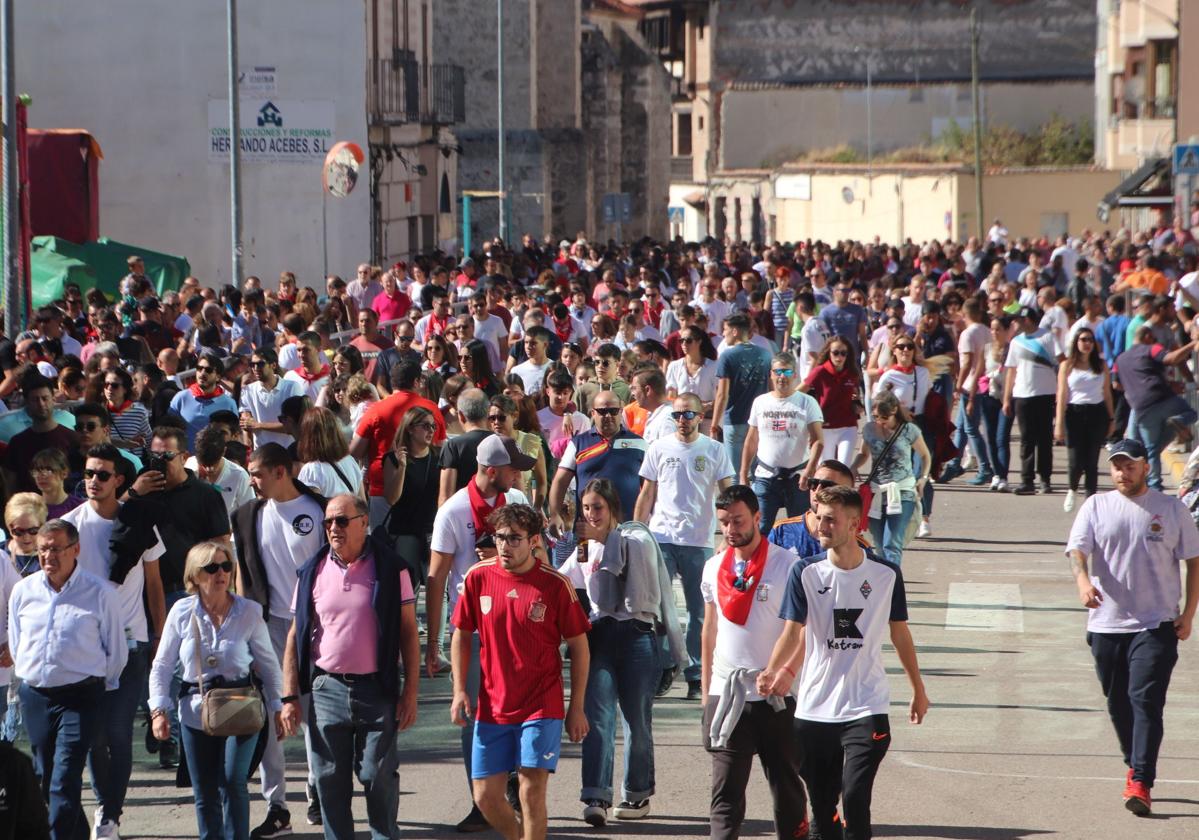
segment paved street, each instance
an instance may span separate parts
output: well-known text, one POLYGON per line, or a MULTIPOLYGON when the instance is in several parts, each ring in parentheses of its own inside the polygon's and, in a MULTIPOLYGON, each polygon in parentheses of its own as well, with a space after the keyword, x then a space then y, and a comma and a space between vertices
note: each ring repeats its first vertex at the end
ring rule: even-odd
MULTIPOLYGON (((1199 836, 1199 674, 1199 641, 1184 644, 1167 708, 1166 737, 1154 795, 1155 819, 1139 820, 1124 810, 1121 800, 1124 773, 1084 640, 1084 618, 1060 550, 1072 518, 1061 511, 1062 496, 1019 498, 957 486, 939 492, 933 521, 936 538, 917 542, 904 561, 913 630, 933 707, 923 727, 906 723, 908 690, 897 661, 892 657, 894 745, 881 770, 873 808, 877 837, 1007 840, 1038 837, 1185 838, 1199 836)), ((709 760, 699 745, 698 704, 685 702, 678 687, 655 707, 657 789, 651 816, 643 822, 594 830, 583 824, 578 801, 579 747, 570 745, 550 789, 550 836, 706 837, 709 760)), ((420 720, 414 731, 403 736, 401 823, 405 838, 448 838, 469 804, 457 750, 457 733, 448 720, 448 679, 424 684, 420 720)), ((168 838, 196 836, 189 792, 173 790, 165 774, 152 767, 139 744, 135 784, 122 827, 122 837, 168 838)), ((746 836, 771 836, 769 799, 761 776, 754 777, 746 836)), ((302 762, 292 763, 293 824, 301 836, 318 833, 303 824, 302 762)), ((266 808, 255 798, 251 824, 260 820, 266 808)), ((290 754, 299 759, 302 745, 294 740, 290 754)))

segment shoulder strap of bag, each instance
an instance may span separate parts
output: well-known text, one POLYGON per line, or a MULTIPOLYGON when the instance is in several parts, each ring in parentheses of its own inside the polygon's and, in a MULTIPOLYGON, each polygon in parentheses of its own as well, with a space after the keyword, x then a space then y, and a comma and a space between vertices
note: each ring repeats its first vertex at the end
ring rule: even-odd
POLYGON ((355 492, 353 487, 344 474, 334 462, 328 462, 343 484, 346 486, 347 490, 350 494, 354 494, 355 492))
POLYGON ((898 425, 896 429, 889 438, 884 448, 877 458, 875 458, 871 470, 865 483, 872 484, 876 478, 883 461, 892 449, 899 435, 903 430, 907 424, 903 423, 898 425))
POLYGON ((202 659, 201 655, 202 637, 198 620, 193 609, 191 617, 191 624, 195 640, 195 659, 197 671, 197 683, 201 697, 204 693, 202 671, 202 659))

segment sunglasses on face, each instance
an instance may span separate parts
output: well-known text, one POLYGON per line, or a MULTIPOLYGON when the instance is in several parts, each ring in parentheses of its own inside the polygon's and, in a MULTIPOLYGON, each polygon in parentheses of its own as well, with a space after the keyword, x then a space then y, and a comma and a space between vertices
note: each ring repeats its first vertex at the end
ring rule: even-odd
POLYGON ((407 336, 401 335, 396 337, 396 340, 401 343, 412 343, 414 340, 414 336, 407 336))
POLYGON ((251 361, 250 365, 252 368, 257 369, 265 368, 268 362, 262 361, 251 361))
POLYGON ((347 528, 350 522, 364 517, 361 515, 356 515, 354 516, 341 516, 327 517, 324 521, 324 526, 326 530, 330 530, 334 525, 343 530, 347 528))
POLYGON ((502 414, 495 414, 491 415, 488 415, 487 419, 491 423, 503 423, 506 419, 506 415, 502 414))
POLYGON ((778 368, 771 371, 773 375, 784 377, 791 377, 794 373, 794 368, 778 368))
POLYGON ((676 421, 681 420, 692 421, 698 416, 698 412, 691 410, 686 410, 682 411, 673 411, 670 415, 672 419, 676 421))
POLYGON ((901 344, 896 346, 895 350, 900 351, 914 351, 915 346, 910 344, 901 344))
POLYGON ((847 351, 843 350, 830 350, 830 356, 835 357, 847 357, 848 355, 847 351))
POLYGON ((809 481, 809 487, 814 490, 829 488, 837 486, 836 482, 831 480, 811 479, 809 481))
POLYGON ((86 479, 97 479, 102 482, 108 482, 114 475, 114 473, 106 470, 101 470, 85 469, 82 476, 86 479))
POLYGON ((600 416, 613 417, 618 416, 622 410, 620 407, 597 407, 592 409, 594 413, 600 416))
POLYGON ((219 570, 230 574, 233 570, 233 563, 230 559, 219 563, 213 562, 200 568, 209 575, 215 575, 219 570))
POLYGON ((90 422, 86 423, 77 423, 76 426, 77 431, 81 431, 86 433, 94 431, 101 428, 101 424, 97 422, 90 422))
POLYGON ((103 383, 105 389, 123 388, 124 386, 121 381, 107 381, 103 383))
POLYGON ((11 535, 15 537, 28 537, 37 535, 40 529, 39 527, 23 528, 13 527, 9 529, 11 535))

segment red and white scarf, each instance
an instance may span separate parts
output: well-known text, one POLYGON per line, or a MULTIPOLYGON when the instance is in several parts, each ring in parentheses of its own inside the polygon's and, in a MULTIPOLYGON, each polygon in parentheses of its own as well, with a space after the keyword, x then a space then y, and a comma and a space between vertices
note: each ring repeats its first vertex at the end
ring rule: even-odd
POLYGON ((738 589, 735 584, 738 578, 734 570, 735 549, 731 547, 726 550, 718 572, 718 600, 723 615, 735 624, 745 625, 754 601, 755 593, 765 568, 769 545, 767 539, 759 537, 759 544, 747 564, 741 577, 745 590, 738 589))
POLYGON ((492 529, 487 520, 492 512, 506 503, 504 494, 498 494, 492 504, 488 504, 478 489, 476 481, 472 478, 467 484, 468 496, 475 533, 476 540, 487 534, 492 533, 492 529))

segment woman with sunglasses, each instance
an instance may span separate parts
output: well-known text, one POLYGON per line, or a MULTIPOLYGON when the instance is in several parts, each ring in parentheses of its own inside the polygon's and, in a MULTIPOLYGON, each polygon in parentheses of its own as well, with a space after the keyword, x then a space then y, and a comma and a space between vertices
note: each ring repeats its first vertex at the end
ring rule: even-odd
POLYGON ((461 372, 478 388, 490 397, 501 392, 502 385, 493 372, 490 355, 487 344, 477 339, 471 339, 464 346, 459 356, 461 372))
MULTIPOLYGON (((547 478, 546 455, 542 437, 538 432, 521 430, 516 425, 522 414, 521 407, 515 400, 505 395, 498 395, 491 398, 487 418, 489 428, 497 434, 515 439, 519 451, 537 460, 533 468, 522 472, 515 486, 525 494, 534 508, 540 510, 548 489, 547 478)), ((534 410, 531 422, 538 423, 534 410)))
MULTIPOLYGON (((896 397, 917 426, 924 430, 925 405, 932 386, 932 378, 927 368, 923 364, 915 339, 905 334, 892 341, 891 348, 894 363, 882 373, 873 390, 874 398, 884 393, 891 393, 896 397)), ((931 536, 930 518, 933 500, 933 484, 929 482, 922 487, 922 518, 918 535, 923 538, 931 536)), ((930 441, 925 437, 925 450, 929 449, 930 441)))
POLYGON ((420 571, 418 583, 423 582, 428 572, 430 540, 436 513, 441 472, 440 461, 440 447, 433 444, 436 426, 432 411, 416 405, 407 411, 397 428, 392 449, 383 459, 384 495, 391 507, 386 521, 387 529, 399 554, 412 562, 420 571))
POLYGON ((907 334, 907 328, 901 317, 892 313, 887 316, 882 327, 873 334, 870 341, 870 351, 865 370, 865 374, 871 382, 876 382, 882 374, 892 364, 892 353, 891 346, 895 339, 907 334))
POLYGON ((149 412, 146 406, 134 399, 134 389, 131 375, 122 367, 114 367, 102 373, 102 390, 103 402, 112 417, 111 436, 115 444, 127 449, 141 449, 148 441, 151 434, 149 412))
POLYGON ((890 390, 877 394, 872 403, 872 421, 865 424, 862 431, 863 439, 872 459, 871 484, 873 499, 869 512, 869 526, 874 545, 881 549, 886 560, 899 565, 908 540, 908 534, 919 496, 929 482, 930 454, 921 432, 896 394, 890 390), (914 469, 915 455, 922 467, 918 474, 914 469))
POLYGON ((1114 408, 1109 370, 1100 355, 1093 330, 1084 327, 1078 330, 1073 339, 1067 359, 1059 366, 1054 436, 1057 441, 1066 443, 1068 454, 1068 490, 1063 505, 1065 513, 1074 509, 1080 479, 1085 475, 1085 492, 1088 497, 1097 493, 1099 452, 1114 426, 1114 408))
POLYGON ((251 685, 251 669, 261 682, 268 715, 280 740, 293 733, 282 722, 282 675, 259 604, 231 593, 234 563, 229 547, 219 543, 203 542, 188 551, 183 578, 188 595, 174 604, 167 617, 149 678, 152 732, 161 742, 171 738, 167 708, 177 703, 188 770, 191 777, 200 839, 249 840, 249 803, 247 778, 259 733, 242 736, 216 736, 205 733, 201 716, 201 681, 205 691, 214 687, 228 688, 251 685), (171 690, 171 678, 177 669, 182 669, 182 688, 177 701, 171 690))
MULTIPOLYGON (((7 627, 7 605, 12 588, 19 580, 41 570, 37 549, 37 534, 49 517, 45 500, 38 493, 22 492, 12 495, 4 509, 4 523, 8 539, 0 548, 0 617, 7 627)), ((17 691, 20 682, 14 675, 11 667, 0 667, 0 738, 11 743, 16 741, 22 730, 21 708, 17 691)))
POLYGON ((857 451, 861 375, 853 348, 844 337, 833 336, 816 357, 814 366, 799 389, 816 399, 823 414, 823 457, 850 464, 857 451))
POLYGON ((441 335, 431 333, 427 338, 422 350, 424 370, 438 374, 443 381, 459 372, 459 363, 457 349, 441 335))
POLYGON ((703 403, 705 416, 710 416, 717 386, 715 351, 709 334, 694 325, 681 329, 680 338, 684 353, 683 357, 670 362, 666 370, 667 398, 672 401, 681 393, 695 393, 703 403))

